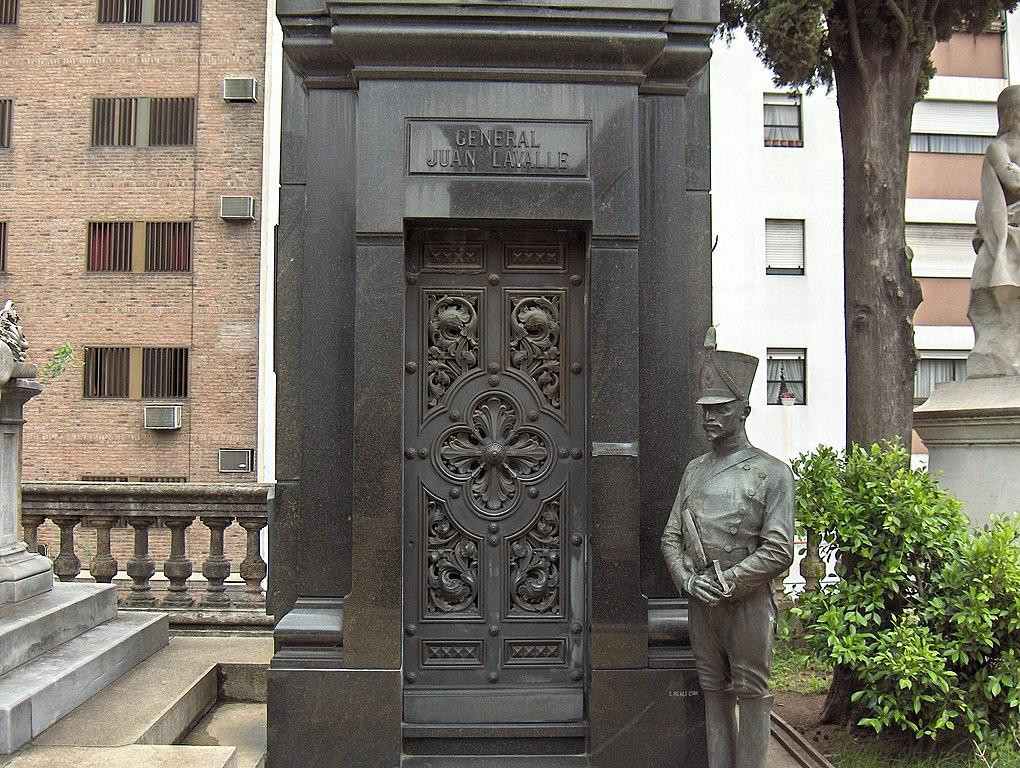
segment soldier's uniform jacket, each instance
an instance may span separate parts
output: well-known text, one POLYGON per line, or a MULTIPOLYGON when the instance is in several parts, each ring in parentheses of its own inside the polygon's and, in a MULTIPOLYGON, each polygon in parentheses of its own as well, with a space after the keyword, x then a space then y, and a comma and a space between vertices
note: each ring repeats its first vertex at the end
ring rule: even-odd
POLYGON ((683 521, 683 509, 689 509, 708 561, 718 560, 728 582, 735 588, 731 599, 739 599, 770 582, 789 568, 793 560, 793 523, 792 516, 794 487, 792 472, 784 462, 750 446, 720 460, 711 451, 692 460, 685 469, 674 505, 662 537, 662 550, 677 589, 684 593, 689 579, 704 570, 698 567, 697 544, 687 538, 683 521))

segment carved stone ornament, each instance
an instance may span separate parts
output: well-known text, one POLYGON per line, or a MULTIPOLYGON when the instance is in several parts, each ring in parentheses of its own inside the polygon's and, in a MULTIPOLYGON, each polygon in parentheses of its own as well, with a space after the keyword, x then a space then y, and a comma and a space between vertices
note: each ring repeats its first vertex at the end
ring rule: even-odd
POLYGON ((560 347, 561 328, 560 313, 560 296, 556 294, 538 296, 516 297, 512 299, 510 315, 510 327, 509 352, 511 365, 532 378, 551 407, 561 409, 561 373, 562 363, 560 347))
POLYGON ((516 539, 509 546, 511 614, 559 614, 560 592, 561 498, 561 494, 545 503, 534 522, 516 539))
POLYGON ((425 611, 427 615, 462 614, 479 615, 480 574, 479 546, 478 540, 459 528, 450 515, 443 501, 427 496, 425 510, 426 544, 426 580, 425 611))
POLYGON ((25 362, 29 345, 21 326, 21 319, 11 300, 7 300, 0 312, 0 340, 10 348, 15 362, 25 362))
POLYGON ((478 398, 468 412, 466 424, 455 426, 438 437, 437 469, 449 479, 464 484, 467 497, 477 512, 488 517, 502 517, 511 511, 520 498, 525 484, 533 484, 544 477, 554 460, 549 439, 537 428, 525 425, 521 409, 516 401, 504 392, 490 390, 478 398))
POLYGON ((479 357, 479 295, 462 295, 430 294, 428 298, 428 347, 426 365, 426 408, 431 409, 436 406, 453 383, 467 371, 477 366, 479 357))

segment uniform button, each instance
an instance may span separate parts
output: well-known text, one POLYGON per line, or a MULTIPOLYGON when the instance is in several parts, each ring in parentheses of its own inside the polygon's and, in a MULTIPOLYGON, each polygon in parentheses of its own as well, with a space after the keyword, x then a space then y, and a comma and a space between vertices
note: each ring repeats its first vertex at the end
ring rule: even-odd
POLYGON ((765 479, 766 477, 766 473, 759 471, 758 473, 758 477, 761 479, 765 479))
POLYGON ((734 535, 736 535, 738 532, 738 528, 734 526, 730 528, 730 533, 734 535))
POLYGON ((732 552, 733 548, 733 546, 732 545, 728 545, 725 547, 725 551, 728 553, 732 552))
POLYGON ((746 464, 745 463, 742 467, 742 469, 746 471, 750 470, 750 465, 746 464))
POLYGON ((754 497, 755 495, 755 489, 754 491, 753 489, 748 492, 751 497, 754 497))

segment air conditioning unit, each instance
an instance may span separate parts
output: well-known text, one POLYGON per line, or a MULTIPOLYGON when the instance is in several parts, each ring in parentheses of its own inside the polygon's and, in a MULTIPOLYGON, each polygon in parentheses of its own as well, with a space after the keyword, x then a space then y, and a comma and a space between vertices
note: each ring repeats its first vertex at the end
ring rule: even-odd
POLYGON ((258 101, 259 89, 259 83, 255 78, 243 77, 228 77, 223 78, 223 100, 229 102, 246 102, 253 103, 258 101))
POLYGON ((249 221, 255 219, 255 201, 253 197, 249 196, 220 196, 220 217, 227 221, 249 221))
POLYGON ((254 449, 219 449, 218 454, 219 472, 224 473, 245 473, 253 471, 254 467, 254 459, 255 453, 254 449))
POLYGON ((145 405, 143 418, 144 428, 152 430, 173 430, 180 429, 182 425, 182 405, 145 405))

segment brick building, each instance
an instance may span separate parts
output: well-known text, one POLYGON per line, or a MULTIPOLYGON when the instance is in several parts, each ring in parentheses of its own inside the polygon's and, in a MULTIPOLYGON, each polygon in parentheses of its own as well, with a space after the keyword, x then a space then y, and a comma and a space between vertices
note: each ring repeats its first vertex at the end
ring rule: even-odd
MULTIPOLYGON (((0 295, 13 299, 21 312, 33 362, 44 365, 63 344, 73 347, 74 358, 64 372, 48 380, 45 393, 28 407, 24 449, 25 480, 126 480, 190 482, 255 482, 254 462, 238 473, 221 473, 219 449, 255 450, 258 438, 260 272, 263 259, 262 212, 264 100, 258 91, 265 83, 267 7, 256 0, 68 0, 40 4, 0 0, 0 295), (145 405, 181 406, 179 429, 149 429, 142 423, 145 405), (235 221, 221 217, 221 204, 240 215, 235 221)), ((149 414, 174 424, 175 408, 149 414)), ((228 454, 234 469, 247 456, 228 454)))

